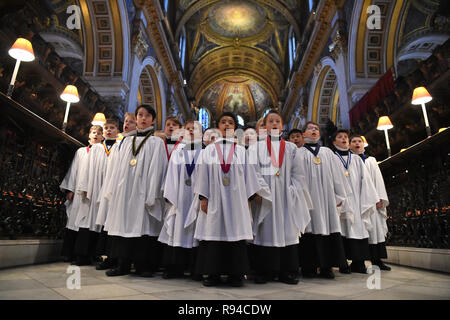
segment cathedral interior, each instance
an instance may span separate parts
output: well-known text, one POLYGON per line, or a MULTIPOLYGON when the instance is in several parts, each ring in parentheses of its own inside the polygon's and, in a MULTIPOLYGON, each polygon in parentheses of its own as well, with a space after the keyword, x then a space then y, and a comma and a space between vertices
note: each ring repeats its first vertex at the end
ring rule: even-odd
MULTIPOLYGON (((403 299, 450 299, 450 241, 449 237, 450 209, 450 70, 450 2, 445 0, 88 0, 4 0, 0 2, 0 102, 3 112, 0 122, 0 299, 20 297, 1 288, 2 281, 24 281, 36 263, 55 262, 47 266, 39 266, 39 273, 56 270, 55 287, 62 286, 62 265, 57 254, 66 218, 63 192, 58 188, 78 147, 86 146, 92 119, 98 113, 117 119, 122 127, 125 113, 135 111, 139 104, 150 104, 156 111, 156 129, 164 129, 165 118, 176 116, 182 123, 193 118, 201 123, 204 129, 217 127, 216 119, 222 112, 229 111, 237 116, 240 128, 253 127, 271 109, 277 109, 282 115, 285 135, 292 129, 301 129, 309 120, 319 123, 324 145, 328 144, 332 134, 339 128, 364 136, 368 144, 366 150, 379 161, 389 195, 387 244, 392 263, 403 277, 410 280, 410 294, 401 286, 409 286, 390 275, 385 289, 403 299), (34 61, 21 61, 18 71, 16 61, 8 52, 18 38, 27 39, 32 45, 34 61), (80 102, 72 103, 64 129, 66 102, 59 97, 67 85, 76 86, 80 102), (410 102, 417 87, 425 87, 433 99, 425 104, 427 119, 420 106, 410 102), (376 128, 381 116, 388 116, 394 128, 384 133, 376 128), (21 257, 10 257, 12 252, 28 251, 21 257), (404 258, 408 251, 417 258, 404 258)), ((207 294, 182 283, 179 296, 167 294, 170 290, 141 291, 142 287, 122 288, 116 283, 104 283, 93 274, 88 275, 92 286, 116 286, 119 293, 112 297, 153 295, 159 299, 200 299, 207 294)), ((278 299, 336 298, 349 298, 333 288, 321 292, 295 291, 282 293, 281 288, 273 287, 279 291, 278 299)), ((259 294, 238 296, 216 290, 210 299, 272 298, 268 290, 259 294)), ((75 299, 83 297, 62 289, 51 292, 47 297, 75 299)), ((383 294, 367 293, 371 299, 383 299, 383 294)))

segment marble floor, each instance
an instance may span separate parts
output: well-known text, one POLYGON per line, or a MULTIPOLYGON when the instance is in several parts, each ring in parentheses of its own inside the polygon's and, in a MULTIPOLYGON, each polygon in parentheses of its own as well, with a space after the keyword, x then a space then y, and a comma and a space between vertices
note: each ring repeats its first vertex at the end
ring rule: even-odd
POLYGON ((201 283, 188 279, 164 280, 159 272, 152 278, 142 278, 131 275, 119 277, 107 277, 104 271, 97 271, 93 266, 86 266, 80 267, 80 289, 68 289, 67 281, 71 274, 66 273, 69 263, 56 263, 27 266, 0 270, 0 300, 16 300, 21 299, 30 300, 93 300, 97 299, 144 300, 237 300, 241 299, 250 300, 266 299, 271 300, 315 300, 342 299, 346 300, 407 299, 441 299, 450 300, 450 275, 393 265, 391 272, 381 271, 380 282, 380 289, 369 289, 366 283, 376 284, 371 275, 357 274, 344 275, 339 273, 335 269, 336 278, 332 280, 320 279, 301 279, 298 285, 288 285, 276 282, 272 282, 264 285, 258 285, 246 280, 244 288, 235 288, 224 286, 211 288, 204 287, 201 283))

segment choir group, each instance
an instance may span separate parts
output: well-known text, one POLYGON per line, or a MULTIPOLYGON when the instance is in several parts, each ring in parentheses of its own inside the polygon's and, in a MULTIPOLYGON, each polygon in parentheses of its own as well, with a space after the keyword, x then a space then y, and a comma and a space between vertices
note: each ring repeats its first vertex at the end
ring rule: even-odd
POLYGON ((62 253, 73 265, 96 265, 96 270, 106 270, 106 276, 120 276, 132 273, 148 278, 161 270, 165 279, 189 276, 207 286, 214 286, 224 282, 232 286, 242 286, 245 278, 261 283, 275 280, 289 284, 298 284, 298 276, 334 278, 333 267, 337 267, 341 273, 366 273, 366 259, 383 270, 391 270, 380 260, 387 257, 385 244, 388 198, 376 159, 366 154, 361 136, 350 136, 346 130, 338 130, 332 137, 333 145, 326 147, 321 145, 319 124, 307 122, 303 130, 295 129, 289 132, 287 142, 282 136, 283 120, 275 109, 257 122, 256 128, 249 127, 239 136, 236 115, 225 112, 217 119, 218 127, 203 131, 198 121, 187 121, 184 125, 175 117, 167 118, 163 131, 154 131, 155 110, 144 104, 126 115, 121 136, 117 121, 108 119, 103 126, 92 126, 89 135, 89 146, 78 149, 71 166, 60 187, 67 192, 67 222, 62 253))

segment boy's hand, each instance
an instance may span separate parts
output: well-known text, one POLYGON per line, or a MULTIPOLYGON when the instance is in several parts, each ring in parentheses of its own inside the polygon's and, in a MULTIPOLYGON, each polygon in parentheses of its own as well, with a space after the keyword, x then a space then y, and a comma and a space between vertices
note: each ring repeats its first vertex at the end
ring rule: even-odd
POLYGON ((201 210, 206 214, 207 214, 208 200, 209 199, 204 199, 202 200, 201 201, 201 210))
POLYGON ((73 199, 74 193, 73 192, 69 192, 66 196, 67 200, 72 201, 73 199))
POLYGON ((258 195, 255 195, 254 199, 253 200, 256 204, 260 205, 262 202, 262 197, 258 195))
POLYGON ((381 200, 376 204, 376 208, 379 209, 381 209, 383 205, 383 201, 381 200))

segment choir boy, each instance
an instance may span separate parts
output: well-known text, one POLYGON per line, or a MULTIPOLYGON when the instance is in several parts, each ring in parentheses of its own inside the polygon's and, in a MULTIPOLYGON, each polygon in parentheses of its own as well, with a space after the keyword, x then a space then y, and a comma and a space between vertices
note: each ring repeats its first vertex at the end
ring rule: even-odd
POLYGON ((201 183, 197 183, 194 188, 195 196, 200 198, 200 211, 190 210, 186 226, 196 220, 194 238, 199 240, 198 254, 196 261, 196 272, 205 276, 202 283, 206 286, 214 286, 220 284, 220 275, 227 275, 230 286, 242 286, 244 276, 249 270, 249 266, 246 241, 253 239, 251 216, 249 208, 249 199, 258 192, 269 192, 266 185, 264 191, 254 166, 246 164, 246 149, 236 143, 233 135, 237 125, 237 120, 233 113, 225 112, 218 118, 218 128, 223 136, 204 149, 197 179, 201 183))
POLYGON ((293 129, 289 132, 288 137, 288 141, 294 143, 298 148, 302 147, 304 143, 303 138, 302 131, 299 129, 293 129))
POLYGON ((91 148, 88 158, 88 170, 86 170, 81 180, 77 190, 83 193, 85 198, 89 201, 89 209, 83 212, 79 212, 77 219, 78 224, 80 228, 75 248, 77 255, 93 261, 98 255, 96 249, 98 237, 101 231, 101 226, 97 225, 96 221, 99 209, 99 205, 98 200, 106 172, 107 164, 111 155, 116 147, 116 139, 119 132, 117 120, 107 119, 103 129, 105 139, 102 143, 96 144, 91 148))
POLYGON ((377 265, 382 270, 392 270, 389 266, 385 265, 381 259, 387 258, 387 253, 385 243, 386 235, 388 231, 387 224, 386 225, 387 213, 386 208, 389 204, 389 202, 382 174, 375 158, 365 154, 364 143, 361 136, 352 136, 350 142, 350 149, 361 158, 367 167, 377 192, 378 201, 374 210, 375 214, 371 215, 371 230, 369 230, 369 239, 370 259, 373 265, 377 265))
POLYGON ((333 149, 336 156, 342 164, 339 168, 345 175, 347 180, 350 185, 352 190, 352 194, 348 196, 349 206, 353 214, 352 219, 341 219, 341 225, 345 251, 347 259, 352 261, 350 267, 342 266, 340 269, 341 273, 347 273, 354 272, 366 274, 365 260, 369 260, 369 245, 368 241, 371 224, 371 216, 374 212, 373 209, 378 201, 376 191, 368 171, 361 158, 352 154, 349 148, 349 140, 347 131, 342 129, 335 132, 332 137, 333 149))
POLYGON ((254 236, 252 252, 254 256, 255 282, 261 284, 278 277, 279 281, 288 284, 298 284, 297 278, 299 266, 298 248, 299 236, 303 232, 310 221, 311 198, 307 190, 297 153, 297 146, 284 140, 281 136, 283 124, 281 115, 276 110, 271 110, 264 119, 264 125, 267 130, 268 135, 266 139, 260 141, 249 149, 250 156, 257 153, 257 169, 270 189, 271 203, 257 195, 255 201, 263 201, 261 206, 251 206, 254 210, 254 221, 253 228, 254 236))
POLYGON ((320 268, 320 277, 331 279, 335 277, 331 267, 339 267, 347 265, 341 232, 340 217, 345 215, 352 216, 348 208, 347 199, 351 192, 350 186, 345 180, 345 176, 339 168, 342 164, 330 149, 319 144, 320 136, 320 129, 318 124, 314 122, 307 122, 303 129, 303 135, 305 142, 304 146, 297 149, 299 162, 301 166, 301 171, 305 176, 306 183, 312 200, 311 220, 300 240, 299 249, 300 262, 303 277, 316 277, 318 268, 320 268))
POLYGON ((135 271, 138 276, 151 277, 158 267, 159 246, 157 240, 162 227, 163 205, 163 198, 162 189, 168 161, 164 141, 160 138, 153 136, 156 113, 151 106, 143 104, 138 107, 135 112, 137 121, 137 135, 123 138, 118 155, 118 165, 112 179, 113 183, 105 189, 105 196, 109 202, 109 210, 105 223, 105 228, 113 238, 110 257, 118 259, 118 266, 105 272, 109 276, 118 276, 130 273, 131 263, 134 262, 135 271))
POLYGON ((195 248, 198 244, 194 240, 195 223, 190 224, 187 228, 185 225, 189 211, 194 198, 194 188, 197 182, 198 168, 198 161, 203 149, 202 138, 202 127, 200 123, 196 121, 190 120, 185 123, 185 128, 189 133, 185 135, 183 140, 179 147, 173 151, 168 167, 165 181, 164 194, 165 199, 169 202, 170 206, 164 220, 164 224, 158 239, 160 242, 164 243, 163 258, 162 264, 165 269, 163 276, 164 279, 182 277, 185 271, 189 269, 191 276, 195 277, 194 265, 195 257, 195 248))
MULTIPOLYGON (((80 148, 76 152, 70 168, 60 186, 61 190, 65 190, 69 191, 66 196, 67 200, 65 203, 66 206, 67 220, 62 250, 62 256, 64 256, 68 262, 74 261, 75 257, 74 251, 77 235, 79 229, 75 222, 79 211, 88 211, 89 202, 80 194, 76 192, 77 184, 79 184, 82 176, 87 168, 88 154, 93 145, 102 141, 103 127, 95 125, 90 128, 89 135, 89 146, 80 148)), ((87 263, 87 261, 81 261, 81 257, 74 263, 79 264, 87 263)))

